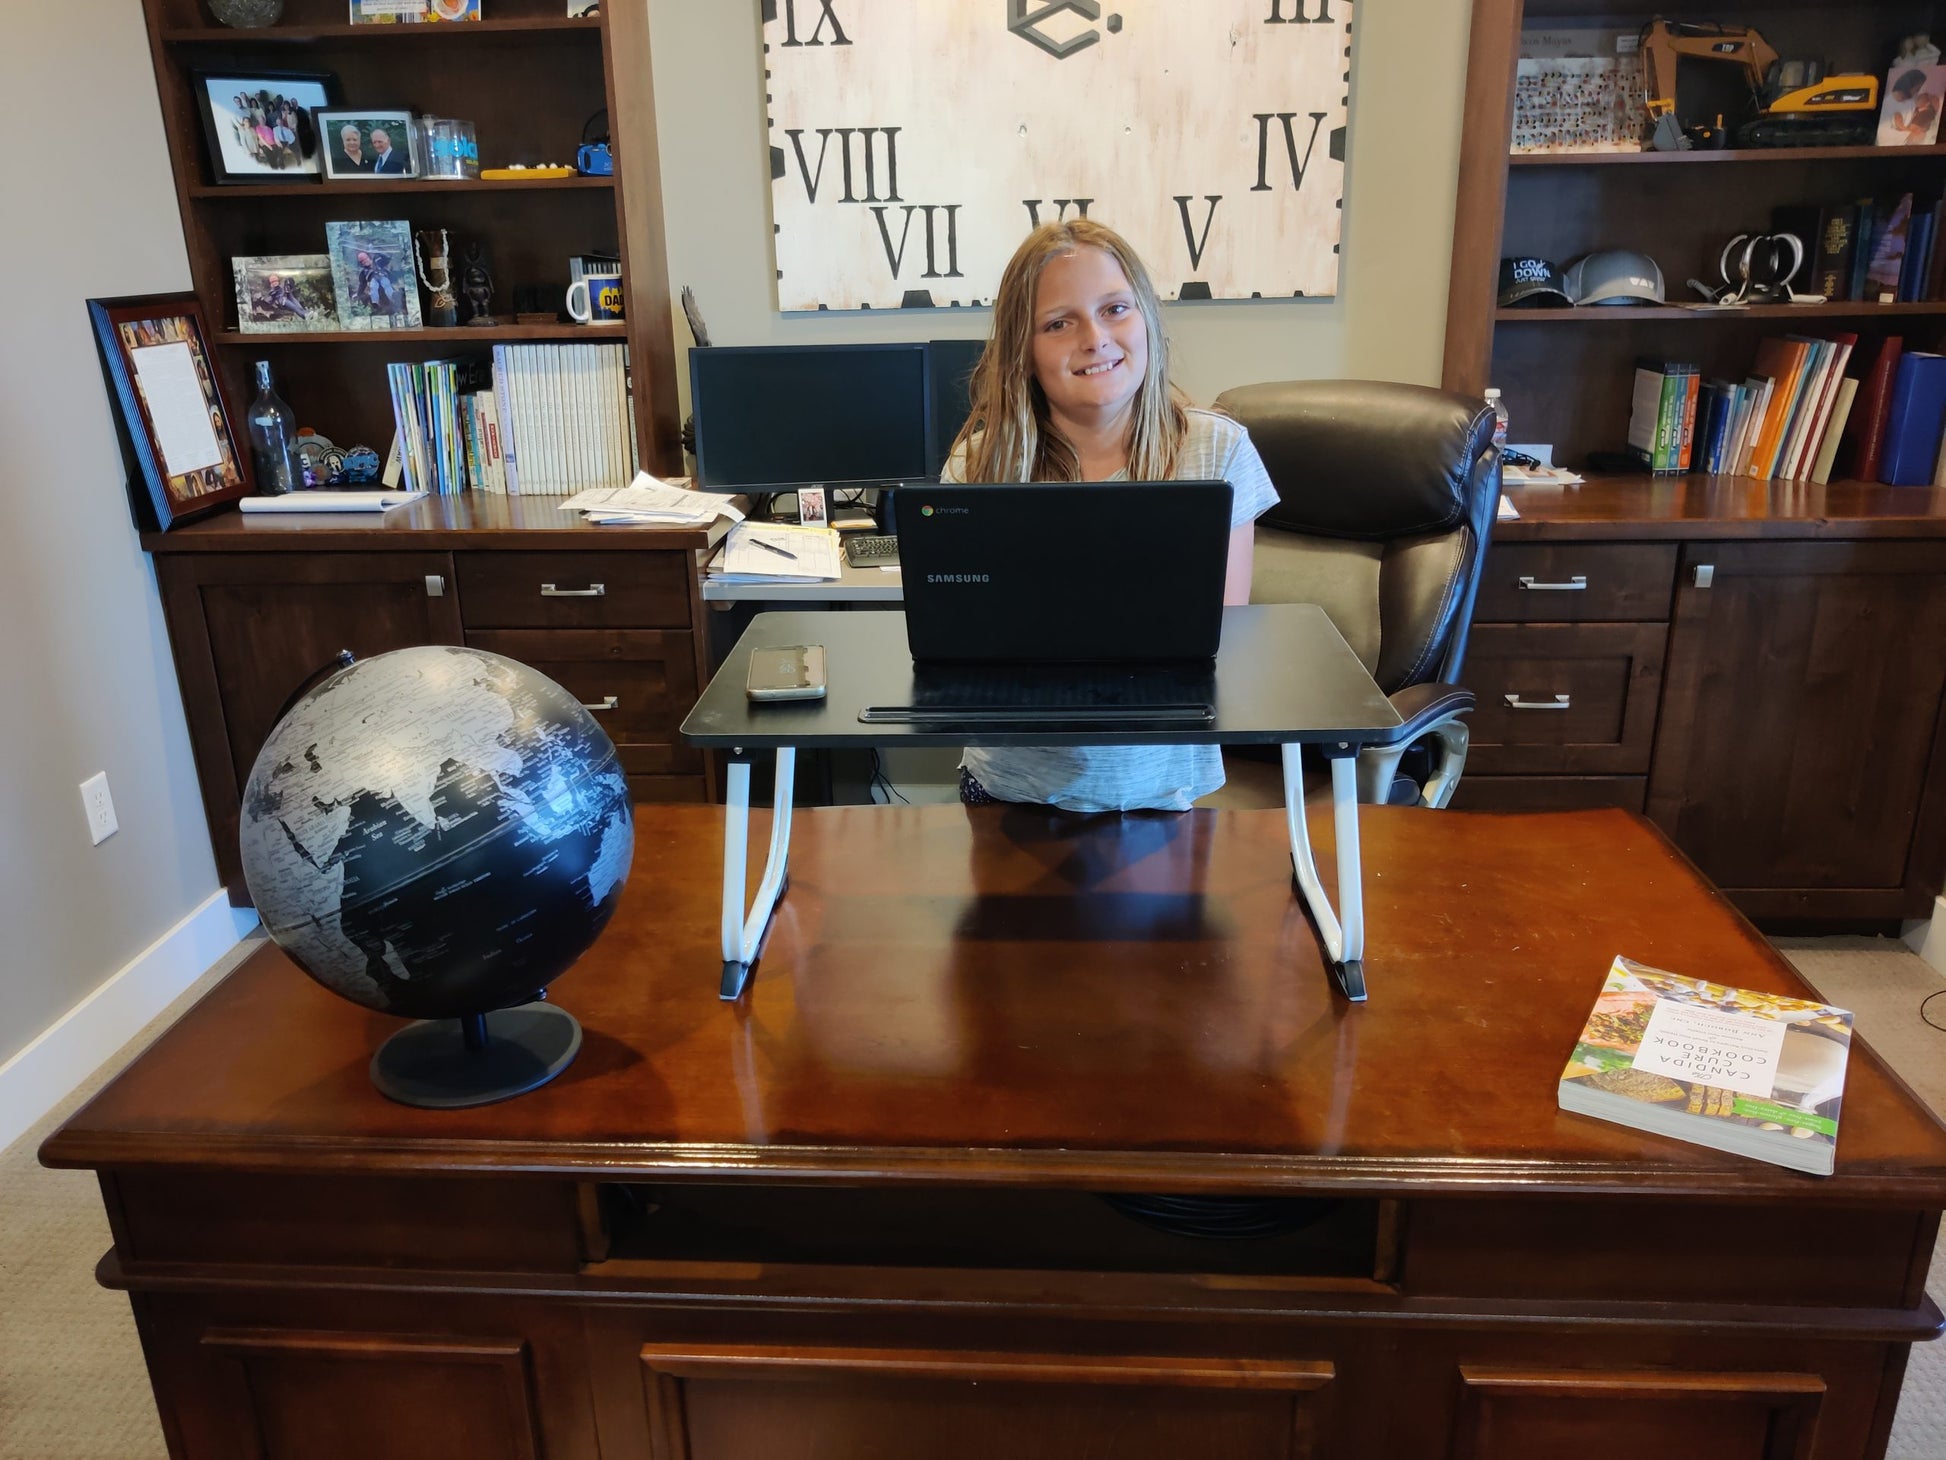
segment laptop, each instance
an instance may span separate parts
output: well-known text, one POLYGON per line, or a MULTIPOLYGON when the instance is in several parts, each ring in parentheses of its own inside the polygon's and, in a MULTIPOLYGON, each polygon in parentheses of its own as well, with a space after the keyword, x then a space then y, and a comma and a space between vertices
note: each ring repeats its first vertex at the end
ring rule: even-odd
POLYGON ((917 485, 900 489, 895 498, 908 646, 914 662, 914 694, 909 705, 868 707, 860 718, 870 723, 949 724, 1209 724, 1214 718, 1214 660, 1219 646, 1233 494, 1228 482, 1210 481, 917 485))

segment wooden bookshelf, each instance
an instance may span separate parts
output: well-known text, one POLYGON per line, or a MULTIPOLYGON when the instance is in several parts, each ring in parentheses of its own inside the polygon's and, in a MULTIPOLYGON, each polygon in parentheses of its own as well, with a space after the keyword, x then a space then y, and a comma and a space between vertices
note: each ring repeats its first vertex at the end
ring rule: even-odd
MULTIPOLYGON (((1946 342, 1946 302, 1768 305, 1733 311, 1686 309, 1692 277, 1717 285, 1716 260, 1731 236, 1770 228, 1773 208, 1796 204, 1828 205, 1907 192, 1935 198, 1946 181, 1946 145, 1897 148, 1865 146, 1596 153, 1510 153, 1513 81, 1522 28, 1629 29, 1667 10, 1637 0, 1475 0, 1443 384, 1470 395, 1498 386, 1507 404, 1515 441, 1551 443, 1558 463, 1579 468, 1590 451, 1618 449, 1625 438, 1634 360, 1644 354, 1694 360, 1704 378, 1744 379, 1764 337, 1821 324, 1859 334, 1854 360, 1869 361, 1886 335, 1900 334, 1909 348, 1936 349, 1946 342), (1497 308, 1499 259, 1514 255, 1538 256, 1562 265, 1597 249, 1640 249, 1661 266, 1667 303, 1661 306, 1532 310, 1497 308)), ((1733 18, 1755 27, 1782 56, 1822 57, 1832 69, 1885 73, 1887 49, 1898 36, 1934 28, 1932 9, 1914 0, 1756 0, 1733 18)))
POLYGON ((238 30, 214 24, 202 0, 143 0, 194 290, 213 329, 212 350, 234 410, 252 398, 251 363, 266 358, 299 419, 342 445, 365 444, 384 454, 393 430, 384 366, 392 361, 484 357, 495 343, 605 339, 629 344, 641 464, 661 473, 680 472, 679 424, 646 12, 639 6, 609 6, 596 18, 568 18, 561 0, 493 0, 490 19, 463 24, 350 25, 345 0, 289 0, 277 26, 238 30), (323 72, 335 78, 339 103, 462 118, 475 124, 484 167, 573 162, 587 123, 605 111, 618 167, 614 176, 483 180, 433 179, 219 183, 212 172, 195 88, 200 70, 248 74, 251 70, 323 72), (494 280, 497 327, 259 334, 238 330, 231 260, 240 256, 326 253, 325 223, 376 218, 449 231, 456 269, 471 242, 484 242, 494 280), (534 289, 559 308, 572 254, 613 253, 623 260, 625 322, 513 324, 515 288, 534 289))

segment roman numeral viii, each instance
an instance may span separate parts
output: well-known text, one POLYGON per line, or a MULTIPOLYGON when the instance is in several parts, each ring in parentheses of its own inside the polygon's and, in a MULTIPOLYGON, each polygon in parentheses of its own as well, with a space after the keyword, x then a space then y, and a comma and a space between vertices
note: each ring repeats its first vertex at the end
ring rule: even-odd
POLYGON ((1292 174, 1293 189, 1302 189, 1304 170, 1308 165, 1325 113, 1317 112, 1308 114, 1314 125, 1304 148, 1303 159, 1299 158, 1293 124, 1298 113, 1252 114, 1259 125, 1259 154, 1258 179, 1251 191, 1271 191, 1267 178, 1270 125, 1273 118, 1281 123, 1292 174))
POLYGON ((897 127, 866 127, 862 128, 819 128, 818 162, 814 172, 809 164, 802 139, 805 129, 787 129, 786 133, 794 149, 809 201, 815 205, 830 139, 835 135, 840 139, 843 195, 838 201, 845 203, 902 202, 897 190, 896 161, 896 136, 901 129, 897 127), (865 192, 862 198, 856 195, 853 138, 859 139, 865 192), (882 138, 887 191, 883 197, 878 194, 877 153, 882 138))

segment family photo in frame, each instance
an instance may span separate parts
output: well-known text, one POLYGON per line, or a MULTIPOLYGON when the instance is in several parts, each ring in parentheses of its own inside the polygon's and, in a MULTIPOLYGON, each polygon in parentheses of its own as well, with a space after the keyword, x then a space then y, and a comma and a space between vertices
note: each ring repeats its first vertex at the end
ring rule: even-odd
POLYGON ((243 333, 286 333, 337 329, 338 325, 334 284, 329 254, 234 257, 232 261, 239 331, 243 333))
POLYGON ((336 78, 328 73, 268 71, 200 71, 194 76, 195 94, 204 125, 213 178, 219 184, 292 182, 320 176, 320 150, 312 113, 336 102, 336 78))
POLYGON ((89 299, 88 308, 128 470, 128 487, 136 525, 143 530, 163 530, 245 496, 253 489, 249 463, 210 357, 206 324, 194 294, 89 299))

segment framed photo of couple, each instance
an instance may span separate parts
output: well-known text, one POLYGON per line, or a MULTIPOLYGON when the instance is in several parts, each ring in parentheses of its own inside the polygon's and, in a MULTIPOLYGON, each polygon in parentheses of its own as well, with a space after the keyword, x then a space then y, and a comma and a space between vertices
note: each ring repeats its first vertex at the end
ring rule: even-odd
POLYGON ((417 177, 419 172, 412 143, 412 115, 408 110, 368 109, 321 109, 314 114, 314 122, 321 144, 324 176, 330 180, 417 177))
POLYGON ((164 530, 245 496, 253 489, 248 455, 238 434, 209 351, 206 326, 194 294, 89 299, 88 307, 128 474, 128 487, 136 525, 142 530, 164 530))

